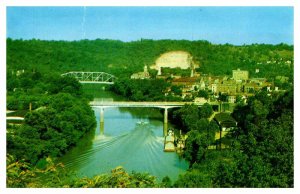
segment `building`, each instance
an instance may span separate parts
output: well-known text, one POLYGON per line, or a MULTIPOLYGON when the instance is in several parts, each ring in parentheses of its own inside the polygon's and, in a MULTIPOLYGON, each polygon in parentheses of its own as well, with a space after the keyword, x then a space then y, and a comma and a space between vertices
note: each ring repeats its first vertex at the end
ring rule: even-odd
POLYGON ((236 96, 232 95, 233 96, 228 96, 228 102, 231 103, 235 103, 236 101, 236 96))
MULTIPOLYGON (((226 143, 225 138, 226 140, 226 135, 227 135, 229 131, 234 129, 237 127, 237 123, 235 119, 228 113, 219 113, 214 116, 214 119, 217 123, 219 127, 219 132, 216 132, 215 136, 215 140, 218 140, 219 148, 220 149, 225 148, 229 148, 230 145, 228 145, 229 142, 226 143)), ((217 146, 216 147, 217 149, 217 146)))
POLYGON ((220 131, 228 131, 234 129, 236 126, 237 128, 237 123, 235 119, 228 113, 219 113, 215 115, 214 120, 216 121, 220 128, 220 131))
POLYGON ((247 71, 242 71, 239 69, 235 70, 232 70, 233 79, 237 81, 240 80, 248 80, 249 78, 249 72, 247 71))
POLYGON ((229 94, 236 94, 238 90, 238 84, 234 83, 236 82, 232 80, 227 80, 229 81, 223 81, 222 83, 218 84, 217 92, 229 94))
POLYGON ((216 94, 217 93, 225 93, 231 95, 235 95, 240 92, 242 91, 242 84, 237 82, 233 80, 223 80, 221 83, 219 80, 215 80, 213 84, 211 84, 211 91, 216 94))
POLYGON ((208 102, 208 100, 207 100, 203 97, 196 97, 194 100, 194 102, 199 103, 203 103, 203 104, 208 102))
POLYGON ((142 72, 135 73, 131 75, 131 79, 150 79, 150 74, 149 74, 147 66, 145 65, 144 67, 144 71, 142 72))

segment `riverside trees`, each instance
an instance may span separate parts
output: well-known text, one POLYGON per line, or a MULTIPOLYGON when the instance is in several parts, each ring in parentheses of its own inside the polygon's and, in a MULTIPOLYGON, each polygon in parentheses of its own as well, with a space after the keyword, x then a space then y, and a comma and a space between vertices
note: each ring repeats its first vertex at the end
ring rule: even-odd
POLYGON ((194 105, 186 105, 181 108, 173 113, 174 115, 174 120, 183 130, 188 136, 184 153, 184 157, 190 162, 190 166, 196 162, 199 162, 205 159, 208 146, 214 143, 214 138, 215 134, 218 129, 218 127, 215 121, 208 121, 208 117, 209 118, 213 112, 211 107, 209 104, 205 104, 200 108, 194 105))
MULTIPOLYGON (((12 88, 8 88, 7 108, 15 110, 26 109, 29 107, 29 103, 32 103, 32 111, 25 114, 25 123, 19 126, 7 126, 9 133, 7 133, 7 152, 19 160, 24 159, 34 165, 39 161, 49 156, 54 157, 61 156, 67 149, 76 144, 79 139, 88 131, 94 129, 96 123, 94 114, 89 105, 87 100, 82 93, 80 84, 75 79, 58 77, 52 74, 50 77, 39 76, 35 81, 33 86, 29 88, 20 85, 16 85, 12 88), (36 93, 33 91, 40 91, 36 93)), ((13 76, 8 80, 8 84, 22 82, 24 77, 30 78, 37 73, 28 73, 27 75, 19 76, 13 76)))

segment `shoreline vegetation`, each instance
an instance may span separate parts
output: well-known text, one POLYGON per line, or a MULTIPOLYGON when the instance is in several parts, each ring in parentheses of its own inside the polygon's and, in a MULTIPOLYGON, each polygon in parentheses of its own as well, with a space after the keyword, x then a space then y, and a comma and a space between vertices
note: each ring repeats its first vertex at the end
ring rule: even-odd
MULTIPOLYGON (((258 44, 238 46, 228 45, 214 45, 206 41, 144 40, 126 43, 119 41, 97 39, 93 41, 86 40, 69 42, 65 41, 19 40, 7 39, 7 109, 20 111, 32 108, 24 116, 24 123, 20 125, 7 124, 7 187, 115 187, 122 188, 169 187, 184 188, 188 187, 205 188, 219 187, 226 188, 239 187, 272 188, 276 187, 289 188, 294 186, 293 134, 294 130, 293 110, 294 92, 292 87, 287 87, 286 92, 270 96, 263 90, 248 99, 247 104, 237 106, 231 115, 238 123, 237 128, 227 134, 230 145, 228 149, 209 150, 209 146, 215 143, 215 134, 220 128, 214 120, 208 120, 214 110, 208 104, 200 108, 192 105, 183 107, 171 113, 173 122, 183 130, 188 136, 183 156, 190 164, 190 168, 173 183, 167 176, 160 183, 149 173, 127 172, 121 167, 112 168, 111 174, 98 175, 91 178, 77 178, 65 170, 62 164, 55 164, 55 159, 68 151, 87 132, 94 129, 96 124, 95 117, 87 102, 93 98, 93 94, 85 94, 79 82, 73 78, 60 77, 61 73, 74 70, 91 71, 107 71, 119 77, 129 77, 132 73, 140 71, 144 65, 152 65, 156 57, 167 51, 176 50, 185 50, 193 55, 200 64, 199 71, 215 75, 223 75, 230 74, 231 70, 240 67, 249 70, 251 75, 258 66, 262 71, 261 76, 271 80, 278 75, 289 77, 289 82, 293 84, 293 65, 288 67, 282 61, 293 60, 293 46, 283 44, 277 45, 270 45, 258 44), (269 60, 277 62, 271 65, 258 64, 269 60)), ((130 100, 166 100, 161 92, 168 84, 162 80, 143 80, 134 81, 129 80, 108 89, 130 100)))

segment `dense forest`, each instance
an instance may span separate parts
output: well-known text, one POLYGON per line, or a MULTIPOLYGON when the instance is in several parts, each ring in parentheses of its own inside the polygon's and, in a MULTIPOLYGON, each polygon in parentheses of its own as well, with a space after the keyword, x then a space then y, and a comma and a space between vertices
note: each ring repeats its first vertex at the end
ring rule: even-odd
POLYGON ((162 54, 169 51, 181 50, 189 52, 193 56, 193 60, 201 66, 197 71, 204 74, 219 75, 231 75, 233 69, 239 68, 250 71, 250 76, 265 77, 272 80, 275 76, 286 76, 293 80, 293 46, 282 44, 277 45, 259 44, 236 46, 228 44, 223 45, 213 44, 207 41, 169 40, 154 40, 142 39, 138 41, 129 42, 125 42, 114 40, 105 40, 99 39, 93 40, 69 41, 47 41, 32 39, 34 40, 14 40, 7 38, 7 56, 8 74, 12 70, 36 70, 42 73, 54 72, 63 73, 70 71, 102 71, 116 75, 118 77, 129 77, 132 73, 142 71, 144 66, 154 64, 156 59, 162 54), (260 69, 259 73, 254 73, 256 69, 260 69), (290 60, 291 64, 285 62, 290 60))
MULTIPOLYGON (((200 64, 199 72, 215 75, 231 75, 231 70, 238 68, 248 70, 253 76, 256 68, 260 68, 260 73, 254 75, 273 79, 276 75, 286 76, 293 80, 293 46, 283 44, 275 45, 258 44, 237 46, 227 44, 223 45, 215 45, 206 41, 144 40, 129 42, 110 40, 53 41, 31 40, 17 40, 7 39, 7 110, 26 111, 23 125, 7 124, 7 187, 14 187, 293 187, 294 183, 293 106, 293 89, 281 93, 270 95, 263 91, 248 99, 247 105, 238 105, 232 115, 238 123, 238 127, 227 136, 230 141, 230 148, 222 150, 212 150, 208 147, 215 143, 214 137, 215 133, 219 129, 216 122, 208 119, 213 113, 211 106, 207 104, 200 108, 192 105, 183 107, 170 113, 170 119, 188 135, 186 147, 182 156, 189 162, 190 166, 187 172, 173 184, 167 176, 159 183, 154 176, 144 173, 134 172, 128 173, 123 168, 112 169, 111 174, 104 174, 89 178, 79 178, 66 171, 62 164, 55 164, 55 158, 61 156, 77 143, 80 138, 95 128, 95 117, 88 103, 91 97, 83 93, 81 85, 73 78, 61 77, 59 74, 70 71, 104 71, 125 78, 118 80, 111 90, 131 100, 168 100, 163 92, 169 84, 162 80, 138 80, 132 81, 128 79, 131 74, 142 70, 144 65, 150 65, 164 52, 176 50, 184 50, 191 53, 194 60, 200 64), (291 60, 291 65, 285 62, 291 60)), ((175 94, 179 88, 172 88, 175 94)))
POLYGON ((82 136, 87 132, 94 129, 96 123, 94 114, 88 103, 87 97, 83 94, 80 83, 73 78, 68 78, 53 74, 49 74, 44 76, 38 72, 29 72, 18 76, 12 74, 7 80, 7 109, 16 111, 21 110, 26 111, 24 115, 24 123, 21 125, 7 124, 7 152, 12 155, 17 159, 22 159, 34 165, 45 160, 45 158, 50 156, 54 158, 60 156, 66 152, 70 147, 75 145, 82 136))
POLYGON ((170 87, 171 91, 169 91, 174 93, 178 92, 181 96, 181 88, 177 86, 171 86, 170 82, 166 81, 162 79, 149 79, 143 80, 124 78, 119 78, 119 79, 115 81, 114 85, 112 85, 107 89, 109 90, 132 101, 180 101, 184 100, 181 97, 173 95, 164 95, 167 94, 167 88, 170 87))
MULTIPOLYGON (((238 127, 228 135, 231 142, 230 149, 220 150, 209 150, 208 147, 212 142, 209 134, 215 130, 215 123, 207 121, 201 114, 195 107, 185 107, 175 113, 188 132, 189 137, 187 140, 184 156, 190 163, 190 168, 186 174, 181 176, 174 186, 179 187, 249 187, 253 188, 278 187, 294 187, 294 156, 293 93, 292 89, 285 93, 275 96, 268 96, 266 92, 262 91, 250 99, 247 105, 237 107, 232 115, 238 122, 238 127)), ((209 109, 206 108, 205 113, 209 113, 209 109)))

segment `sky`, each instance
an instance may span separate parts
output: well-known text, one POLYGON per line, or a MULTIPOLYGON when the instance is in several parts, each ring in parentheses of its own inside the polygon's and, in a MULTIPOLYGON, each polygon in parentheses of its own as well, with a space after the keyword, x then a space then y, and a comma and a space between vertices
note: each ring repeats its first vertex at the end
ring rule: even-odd
POLYGON ((143 39, 168 39, 207 40, 212 43, 221 44, 229 43, 235 45, 250 44, 254 43, 277 44, 282 43, 293 44, 293 35, 294 11, 292 7, 201 7, 191 6, 193 7, 7 7, 7 37, 17 39, 67 40, 96 39, 112 39, 124 41, 133 41, 143 39))

